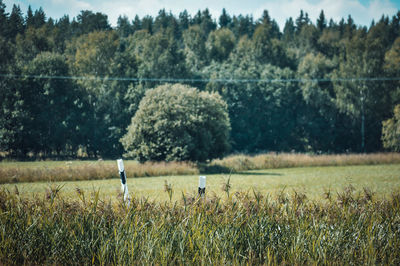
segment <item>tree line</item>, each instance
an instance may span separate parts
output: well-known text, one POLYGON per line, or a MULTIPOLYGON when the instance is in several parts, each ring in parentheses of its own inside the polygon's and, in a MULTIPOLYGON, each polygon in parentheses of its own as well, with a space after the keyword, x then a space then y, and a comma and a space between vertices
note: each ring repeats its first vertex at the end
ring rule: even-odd
POLYGON ((224 8, 218 18, 213 18, 207 8, 191 16, 185 9, 177 16, 163 9, 155 16, 136 17, 132 20, 120 15, 116 28, 111 26, 106 14, 85 10, 71 20, 67 14, 58 20, 48 18, 42 8, 34 11, 29 7, 25 16, 18 5, 14 5, 10 14, 6 12, 6 5, 0 0, 0 151, 11 157, 42 156, 65 156, 114 157, 125 153, 120 141, 147 90, 166 83, 182 83, 200 90, 219 93, 227 105, 231 128, 229 140, 232 152, 255 153, 269 151, 334 152, 370 152, 382 150, 382 122, 392 117, 394 108, 400 101, 400 11, 391 18, 386 16, 368 26, 358 26, 351 16, 339 21, 328 20, 323 11, 314 23, 303 10, 297 18, 288 18, 282 31, 266 9, 260 18, 245 15, 231 16, 224 8))

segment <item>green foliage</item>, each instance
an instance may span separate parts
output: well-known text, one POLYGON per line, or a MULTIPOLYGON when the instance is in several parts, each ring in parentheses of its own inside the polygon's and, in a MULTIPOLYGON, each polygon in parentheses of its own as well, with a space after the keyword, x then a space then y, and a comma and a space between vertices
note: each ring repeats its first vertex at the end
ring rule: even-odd
POLYGON ((336 100, 332 82, 328 81, 332 72, 337 66, 336 60, 331 60, 320 53, 314 54, 310 53, 303 57, 298 67, 298 74, 306 80, 300 84, 301 91, 306 104, 305 109, 307 118, 314 122, 312 123, 305 121, 304 127, 307 133, 307 145, 319 150, 331 150, 336 151, 337 146, 346 146, 339 142, 345 139, 349 139, 345 137, 348 129, 346 117, 339 112, 336 106, 335 100, 336 100), (344 138, 336 138, 342 134, 344 138), (319 79, 324 81, 317 81, 319 79), (336 133, 330 133, 334 131, 336 133))
POLYGON ((73 62, 74 72, 77 73, 96 76, 107 76, 110 72, 109 68, 119 44, 118 36, 115 32, 97 31, 79 37, 75 42, 70 44, 70 50, 75 53, 71 55, 70 61, 73 62))
POLYGON ((324 54, 330 58, 331 58, 336 55, 336 57, 339 53, 340 42, 340 32, 331 28, 327 28, 325 29, 324 29, 319 39, 318 40, 318 50, 319 50, 324 54))
POLYGON ((89 153, 110 156, 118 155, 122 153, 122 147, 118 140, 122 137, 124 128, 128 125, 129 119, 132 115, 129 106, 134 104, 134 101, 127 102, 127 99, 134 99, 126 96, 135 86, 134 84, 122 81, 109 81, 98 78, 92 79, 92 77, 97 76, 106 78, 108 76, 135 76, 138 68, 136 55, 132 51, 130 46, 127 47, 127 41, 124 39, 120 40, 115 32, 111 31, 96 31, 86 35, 82 35, 68 44, 67 48, 68 58, 72 72, 89 78, 76 81, 79 85, 86 93, 89 106, 87 112, 91 113, 90 121, 84 126, 91 132, 85 145, 89 153))
MULTIPOLYGON (((27 147, 31 147, 34 152, 43 151, 48 154, 51 150, 59 153, 69 147, 73 149, 76 148, 76 138, 79 138, 81 133, 76 124, 80 120, 77 116, 80 110, 78 106, 82 102, 79 98, 79 93, 76 87, 72 86, 71 81, 63 79, 28 79, 26 83, 23 94, 22 93, 24 102, 23 109, 29 113, 31 117, 23 124, 30 130, 26 132, 25 138, 29 140, 26 144, 27 147)), ((26 73, 30 75, 64 76, 68 75, 69 70, 64 57, 58 54, 45 52, 38 55, 27 68, 26 73)), ((79 116, 86 116, 82 112, 79 116)))
POLYGON ((312 81, 318 79, 329 79, 329 75, 336 66, 334 61, 326 58, 323 54, 319 53, 315 55, 311 53, 303 57, 299 65, 298 70, 298 74, 308 80, 301 84, 302 92, 304 100, 309 104, 319 107, 322 112, 327 111, 322 109, 333 105, 334 97, 333 87, 331 82, 324 82, 312 81))
POLYGON ((206 47, 205 43, 206 37, 198 25, 189 27, 187 30, 185 30, 183 34, 184 44, 185 45, 184 49, 186 64, 192 72, 197 72, 204 67, 207 62, 207 54, 206 47))
POLYGON ((143 50, 139 54, 141 62, 138 71, 138 76, 144 78, 185 78, 187 74, 184 55, 178 47, 178 43, 174 38, 172 34, 164 31, 161 31, 151 36, 146 40, 144 40, 143 50))
POLYGON ((227 13, 225 8, 223 8, 222 11, 222 13, 220 17, 219 18, 219 24, 221 28, 225 27, 230 26, 231 21, 232 23, 232 18, 227 13))
POLYGON ((18 34, 23 34, 24 30, 24 21, 21 10, 19 5, 14 4, 12 8, 12 11, 8 20, 7 27, 8 27, 7 34, 10 39, 14 39, 18 34))
MULTIPOLYGON (((38 116, 32 101, 37 96, 27 97, 33 91, 47 92, 45 85, 63 83, 75 96, 74 108, 61 121, 75 119, 75 123, 67 123, 64 134, 71 134, 62 145, 70 147, 59 154, 77 157, 78 149, 89 156, 115 157, 123 154, 123 147, 119 142, 146 91, 167 80, 186 84, 203 90, 218 91, 227 104, 232 128, 232 146, 234 151, 244 152, 277 151, 321 151, 325 152, 378 151, 382 149, 380 122, 390 117, 394 106, 400 103, 399 61, 400 12, 390 18, 385 16, 368 27, 361 27, 350 15, 336 23, 323 10, 314 24, 303 10, 297 18, 288 18, 282 32, 266 9, 259 18, 240 14, 232 16, 224 9, 218 19, 212 17, 209 9, 200 10, 192 16, 185 10, 176 16, 162 8, 155 17, 146 15, 140 19, 137 14, 131 22, 127 16, 119 16, 117 27, 111 28, 106 14, 83 9, 75 19, 66 15, 56 20, 47 16, 42 8, 33 11, 29 6, 25 16, 19 5, 13 5, 9 15, 4 1, 0 0, 0 132, 0 154, 7 156, 27 156, 34 146, 41 147, 54 141, 44 141, 40 144, 24 143, 24 131, 48 138, 49 134, 29 121, 38 116), (65 77, 53 77, 47 80, 25 76, 59 72, 56 66, 54 71, 43 67, 32 70, 33 61, 44 52, 61 55, 66 66, 63 76, 72 78, 67 81, 54 81, 65 77)), ((59 153, 52 144, 44 148, 54 155, 59 153)), ((48 101, 59 102, 55 92, 48 101)))
POLYGON ((39 28, 35 28, 31 27, 27 29, 24 35, 18 35, 15 40, 16 44, 15 63, 17 66, 21 67, 33 60, 36 56, 42 52, 52 52, 55 44, 52 33, 46 26, 39 28))
POLYGON ((77 16, 78 28, 77 27, 78 34, 86 34, 91 32, 96 31, 110 30, 111 28, 108 22, 108 20, 107 15, 103 14, 99 12, 93 13, 92 11, 88 10, 82 10, 80 14, 77 16))
MULTIPOLYGON (((296 103, 296 99, 300 100, 300 94, 296 87, 291 83, 281 83, 277 82, 271 83, 228 83, 224 84, 210 81, 205 88, 209 91, 218 91, 226 101, 228 105, 229 116, 231 120, 232 130, 231 136, 233 144, 233 149, 237 151, 256 152, 268 150, 272 150, 279 146, 281 150, 285 149, 289 150, 294 140, 292 137, 295 126, 293 117, 298 116, 294 112, 294 107, 302 103, 300 101, 296 103)), ((239 60, 235 60, 231 63, 226 63, 221 65, 215 64, 205 69, 206 74, 215 79, 223 78, 238 79, 279 79, 292 78, 294 74, 290 69, 283 69, 270 65, 265 65, 262 67, 252 59, 252 55, 247 46, 248 40, 241 39, 240 49, 236 50, 232 56, 240 58, 239 60)))
MULTIPOLYGON (((385 73, 390 77, 396 77, 400 76, 400 36, 394 42, 391 48, 386 52, 384 62, 383 68, 385 73)), ((388 91, 389 89, 388 95, 391 101, 393 106, 400 103, 400 81, 396 80, 398 81, 394 81, 387 83, 388 91)))
POLYGON ((233 16, 232 21, 230 28, 234 33, 237 39, 238 39, 243 36, 247 36, 251 38, 254 32, 255 28, 255 24, 252 16, 246 15, 247 16, 240 15, 238 16, 233 16))
POLYGON ((391 118, 387 120, 383 121, 382 126, 383 124, 382 131, 382 136, 383 146, 387 149, 394 150, 392 151, 400 152, 400 105, 397 105, 394 109, 394 116, 391 118))
POLYGON ((7 27, 8 13, 6 13, 6 6, 3 2, 3 0, 0 0, 0 36, 5 36, 7 33, 7 27))
MULTIPOLYGON (((73 86, 70 80, 64 79, 28 78, 22 83, 16 83, 12 80, 5 84, 5 94, 6 100, 3 104, 3 109, 5 121, 3 121, 0 133, 2 136, 1 146, 14 154, 19 154, 23 156, 28 152, 32 152, 37 155, 40 152, 47 156, 54 152, 58 154, 62 151, 66 151, 77 148, 81 132, 77 123, 86 115, 82 112, 78 118, 77 116, 81 110, 79 107, 83 100, 79 99, 80 95, 75 86, 73 86), (14 105, 10 105, 13 101, 14 105)), ((23 69, 23 73, 27 75, 39 76, 67 76, 69 71, 64 56, 55 53, 43 52, 37 56, 23 69)))
POLYGON ((210 60, 221 61, 219 62, 226 60, 229 56, 235 45, 236 40, 234 35, 230 30, 225 28, 222 28, 217 30, 210 33, 206 45, 208 49, 209 55, 210 60))
MULTIPOLYGON (((381 134, 381 129, 377 121, 381 121, 388 117, 393 107, 393 103, 390 96, 399 89, 394 87, 388 82, 367 82, 360 80, 356 82, 342 81, 334 83, 334 89, 336 97, 336 105, 338 109, 354 119, 361 125, 359 132, 361 146, 360 150, 363 151, 382 147, 379 141, 381 134)), ((348 39, 344 41, 344 49, 341 53, 339 68, 333 71, 335 78, 341 77, 344 78, 362 77, 369 78, 384 75, 384 69, 385 51, 391 47, 387 45, 388 32, 382 31, 383 21, 373 26, 367 33, 365 29, 352 29, 351 23, 347 26, 348 32, 348 39)))
POLYGON ((206 9, 201 12, 199 9, 198 13, 194 16, 192 23, 194 24, 198 24, 207 37, 211 31, 215 30, 217 25, 216 24, 214 20, 213 20, 209 11, 207 7, 206 9))
POLYGON ((387 51, 385 55, 385 63, 384 67, 386 71, 395 75, 399 73, 400 71, 400 37, 398 37, 394 42, 390 50, 387 51))
POLYGON ((32 25, 29 25, 38 28, 42 27, 46 22, 46 16, 41 6, 39 9, 34 12, 34 14, 31 19, 32 25))
POLYGON ((9 152, 10 156, 23 156, 27 153, 27 148, 25 148, 24 134, 24 130, 26 127, 25 122, 28 115, 22 106, 24 102, 20 92, 21 88, 21 85, 10 80, 5 79, 0 82, 0 97, 1 101, 0 118, 0 149, 9 152))
POLYGON ((321 32, 325 29, 327 25, 324 12, 323 11, 322 9, 320 13, 320 14, 316 22, 316 25, 319 31, 321 32))
POLYGON ((300 32, 299 32, 297 41, 299 46, 302 47, 299 49, 301 49, 300 53, 304 53, 313 51, 317 49, 317 42, 319 37, 319 33, 317 28, 314 25, 310 24, 311 25, 306 24, 308 25, 303 25, 300 32))
POLYGON ((134 32, 129 21, 128 17, 125 14, 124 16, 120 16, 118 17, 117 26, 117 31, 120 37, 127 37, 134 32))
POLYGON ((214 158, 220 157, 228 151, 229 147, 228 141, 230 126, 226 105, 219 95, 215 93, 211 94, 204 92, 200 92, 194 88, 190 88, 179 84, 173 85, 163 85, 151 90, 147 91, 145 96, 140 103, 139 108, 132 120, 127 133, 121 140, 128 156, 131 156, 141 161, 148 160, 159 161, 163 160, 170 161, 183 161, 187 160, 196 161, 203 161, 214 158))

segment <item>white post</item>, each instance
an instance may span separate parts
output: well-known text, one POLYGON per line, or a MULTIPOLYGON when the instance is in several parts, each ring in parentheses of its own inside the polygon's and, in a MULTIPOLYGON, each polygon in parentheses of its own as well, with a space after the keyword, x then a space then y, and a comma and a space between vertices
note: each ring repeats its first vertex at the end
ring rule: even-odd
POLYGON ((128 189, 126 181, 127 181, 125 172, 123 160, 122 159, 118 159, 117 162, 120 176, 121 182, 121 189, 123 193, 125 202, 128 201, 128 207, 130 203, 130 198, 129 196, 128 189))
POLYGON ((200 196, 203 196, 205 194, 206 180, 206 176, 199 176, 199 183, 198 192, 200 196))

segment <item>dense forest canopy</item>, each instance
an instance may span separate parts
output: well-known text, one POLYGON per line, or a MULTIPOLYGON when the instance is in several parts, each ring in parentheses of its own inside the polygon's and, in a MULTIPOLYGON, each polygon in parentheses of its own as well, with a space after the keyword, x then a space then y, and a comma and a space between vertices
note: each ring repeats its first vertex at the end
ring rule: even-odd
POLYGON ((156 17, 135 17, 132 21, 124 16, 119 17, 116 28, 111 26, 106 15, 85 10, 73 19, 66 15, 57 20, 48 17, 42 8, 34 11, 29 7, 25 15, 17 4, 7 14, 5 4, 0 0, 0 149, 7 156, 70 156, 109 157, 120 156, 124 151, 120 141, 147 90, 166 83, 182 83, 202 91, 217 92, 227 104, 231 124, 230 141, 231 151, 251 153, 270 151, 331 152, 369 152, 382 150, 382 122, 392 117, 394 108, 400 101, 400 11, 392 18, 384 16, 378 21, 372 21, 369 27, 359 25, 349 16, 338 21, 328 20, 329 15, 321 11, 319 18, 314 22, 302 10, 297 18, 288 18, 282 31, 266 9, 260 19, 247 15, 231 16, 224 8, 219 18, 213 18, 208 9, 200 10, 193 16, 184 10, 177 16, 161 9, 156 17))

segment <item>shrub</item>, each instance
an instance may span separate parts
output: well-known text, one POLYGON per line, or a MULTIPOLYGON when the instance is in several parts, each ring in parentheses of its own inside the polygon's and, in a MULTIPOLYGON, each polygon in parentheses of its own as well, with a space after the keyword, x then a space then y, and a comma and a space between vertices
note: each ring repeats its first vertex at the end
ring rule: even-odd
POLYGON ((139 108, 133 118, 126 134, 121 140, 127 155, 135 158, 142 162, 147 160, 158 161, 201 161, 221 157, 229 150, 229 136, 230 124, 226 104, 217 93, 200 92, 196 89, 179 84, 172 85, 167 84, 148 91, 140 103, 139 108))

